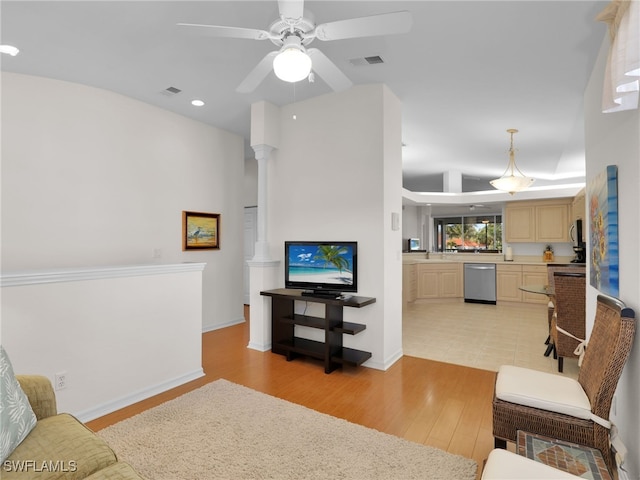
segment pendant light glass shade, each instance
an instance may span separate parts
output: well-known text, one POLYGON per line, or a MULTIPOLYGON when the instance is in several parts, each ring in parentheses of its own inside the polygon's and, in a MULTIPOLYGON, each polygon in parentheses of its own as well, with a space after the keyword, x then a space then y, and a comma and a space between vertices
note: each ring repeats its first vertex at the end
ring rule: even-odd
POLYGON ((509 162, 506 170, 500 178, 490 181, 491 185, 498 190, 505 191, 512 195, 516 192, 522 191, 532 185, 535 179, 527 177, 518 169, 515 163, 515 151, 513 145, 513 135, 519 131, 515 129, 508 129, 507 131, 511 136, 511 140, 509 152, 509 162))
POLYGON ((301 39, 295 35, 287 37, 281 50, 275 58, 273 62, 273 68, 276 75, 281 80, 292 83, 300 81, 309 76, 311 71, 312 63, 311 59, 304 50, 304 48, 301 44, 301 39))

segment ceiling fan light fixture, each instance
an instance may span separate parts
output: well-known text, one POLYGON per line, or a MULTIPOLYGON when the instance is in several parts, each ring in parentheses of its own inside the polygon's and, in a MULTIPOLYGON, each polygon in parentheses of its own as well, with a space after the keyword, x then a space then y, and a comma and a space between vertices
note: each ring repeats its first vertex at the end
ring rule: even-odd
POLYGON ((296 35, 291 35, 285 39, 283 47, 273 61, 273 68, 276 75, 281 80, 292 83, 297 82, 308 77, 311 72, 312 63, 311 59, 302 46, 300 37, 296 35))
POLYGON ((515 150, 513 146, 513 135, 519 131, 516 129, 508 129, 507 132, 510 133, 511 139, 509 154, 509 162, 507 168, 501 177, 490 181, 491 185, 498 190, 505 191, 512 195, 517 192, 524 190, 534 183, 535 179, 525 176, 517 167, 515 163, 515 150))

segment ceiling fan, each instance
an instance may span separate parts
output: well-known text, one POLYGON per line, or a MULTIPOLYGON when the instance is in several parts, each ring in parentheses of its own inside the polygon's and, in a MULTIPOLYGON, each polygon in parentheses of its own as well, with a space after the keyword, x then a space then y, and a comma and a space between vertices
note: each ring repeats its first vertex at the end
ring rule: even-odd
POLYGON ((277 76, 284 81, 295 82, 309 77, 312 71, 322 78, 334 91, 346 90, 352 86, 352 82, 326 55, 316 48, 305 48, 315 39, 326 41, 404 33, 410 30, 412 22, 411 12, 403 11, 337 21, 316 25, 313 15, 304 9, 304 0, 278 0, 280 18, 276 20, 265 30, 225 26, 179 23, 178 26, 188 28, 196 33, 206 36, 261 40, 269 40, 280 48, 267 54, 238 86, 235 91, 242 93, 248 93, 254 90, 273 69, 277 76))
POLYGON ((488 209, 492 207, 488 207, 482 204, 473 204, 468 206, 470 211, 474 211, 477 209, 488 209))

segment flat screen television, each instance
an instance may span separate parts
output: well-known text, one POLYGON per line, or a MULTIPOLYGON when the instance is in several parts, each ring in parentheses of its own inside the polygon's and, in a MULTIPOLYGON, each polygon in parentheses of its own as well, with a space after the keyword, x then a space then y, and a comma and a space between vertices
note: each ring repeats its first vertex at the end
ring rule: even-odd
POLYGON ((358 285, 357 264, 357 242, 349 241, 285 241, 285 288, 302 289, 313 295, 337 296, 345 292, 357 292, 358 285))

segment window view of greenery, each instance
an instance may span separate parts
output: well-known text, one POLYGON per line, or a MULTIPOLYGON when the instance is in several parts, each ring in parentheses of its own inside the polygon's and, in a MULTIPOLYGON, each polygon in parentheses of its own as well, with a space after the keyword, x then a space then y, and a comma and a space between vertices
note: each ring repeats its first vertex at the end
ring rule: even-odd
POLYGON ((502 215, 470 216, 434 218, 434 230, 436 234, 436 252, 476 251, 497 252, 502 251, 502 215))

